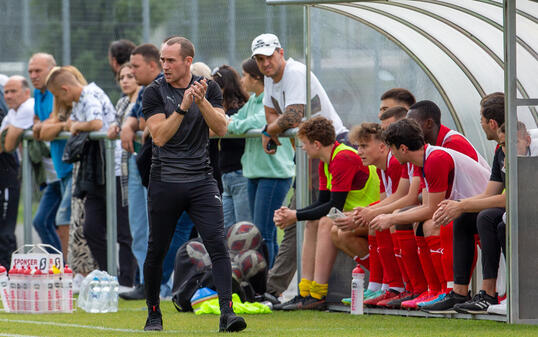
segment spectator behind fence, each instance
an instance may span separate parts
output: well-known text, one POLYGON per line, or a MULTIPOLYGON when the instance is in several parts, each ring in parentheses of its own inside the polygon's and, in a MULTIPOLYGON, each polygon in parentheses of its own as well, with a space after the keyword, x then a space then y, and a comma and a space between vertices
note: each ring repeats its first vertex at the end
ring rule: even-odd
MULTIPOLYGON (((307 100, 306 93, 306 66, 290 58, 284 59, 284 51, 277 36, 270 34, 261 34, 254 39, 251 45, 252 57, 256 60, 259 70, 264 76, 264 103, 267 123, 263 130, 262 141, 263 150, 270 154, 274 154, 279 143, 277 136, 288 129, 297 127, 303 119, 307 100)), ((267 291, 274 296, 278 297, 283 291, 287 289, 296 271, 296 228, 294 224, 286 227, 280 251, 275 260, 274 265, 268 274, 267 291)), ((311 107, 312 115, 321 115, 332 121, 336 134, 336 140, 342 143, 347 142, 347 130, 335 110, 328 96, 315 74, 311 73, 311 107)), ((320 160, 316 159, 310 164, 311 188, 311 200, 315 201, 318 195, 317 191, 319 178, 317 168, 320 160)), ((291 205, 295 205, 295 198, 292 198, 291 205)))
MULTIPOLYGON (((224 227, 227 228, 240 221, 251 221, 252 217, 250 207, 248 191, 248 180, 243 175, 241 157, 244 153, 245 143, 245 139, 220 139, 219 163, 219 167, 222 173, 221 177, 223 188, 222 198, 224 217, 224 227)), ((235 115, 248 99, 248 94, 242 87, 239 76, 236 70, 230 66, 226 65, 222 65, 214 70, 212 74, 212 79, 218 84, 222 91, 223 99, 223 104, 225 112, 228 117, 235 115)))
MULTIPOLYGON (((269 259, 269 267, 271 267, 278 250, 276 227, 272 218, 275 210, 279 209, 282 205, 285 197, 290 188, 292 179, 295 175, 294 150, 289 138, 280 138, 281 146, 275 155, 268 155, 262 150, 261 138, 246 138, 244 154, 241 159, 243 174, 248 180, 248 194, 253 223, 258 227, 268 247, 269 259)), ((248 101, 230 120, 228 126, 228 132, 232 134, 242 134, 252 129, 263 128, 266 122, 263 101, 264 79, 254 60, 251 58, 244 61, 242 65, 242 84, 245 91, 253 93, 248 101)))
POLYGON ((396 106, 402 106, 408 110, 412 105, 416 103, 414 95, 408 90, 404 88, 393 88, 383 93, 380 98, 379 119, 381 119, 382 114, 388 109, 392 108, 396 106))
MULTIPOLYGON (((326 300, 329 278, 337 253, 337 249, 331 241, 331 232, 334 222, 326 216, 333 207, 344 212, 348 212, 359 206, 363 207, 379 200, 379 180, 374 166, 364 166, 355 149, 337 141, 334 128, 331 121, 322 116, 318 116, 304 122, 299 129, 298 136, 302 143, 302 147, 309 157, 321 159, 318 169, 320 178, 319 187, 320 193, 318 201, 302 209, 292 210, 284 206, 274 213, 274 223, 282 229, 299 221, 307 220, 304 235, 302 254, 302 276, 299 286, 299 295, 278 307, 283 310, 294 310, 309 309, 324 310, 326 306, 326 300)), ((368 254, 365 244, 361 253, 361 258, 368 254)), ((368 267, 367 259, 362 262, 368 267)), ((368 231, 363 231, 364 237, 368 231)))
MULTIPOLYGON (((48 178, 33 224, 43 243, 50 244, 64 253, 64 258, 67 262, 69 241, 69 228, 71 213, 71 199, 72 165, 61 160, 66 140, 51 140, 50 145, 50 158, 43 158, 43 162, 48 173, 52 167, 52 178, 48 178)), ((29 76, 35 89, 33 94, 35 98, 33 135, 36 140, 43 140, 41 133, 43 124, 51 115, 53 108, 53 96, 46 86, 46 79, 56 64, 54 56, 44 53, 37 53, 30 58, 28 68, 29 76)))
MULTIPOLYGON (((99 267, 91 253, 83 233, 84 211, 84 199, 73 195, 76 183, 76 178, 80 163, 78 162, 73 164, 71 175, 71 219, 69 229, 69 244, 67 261, 75 274, 74 281, 74 290, 76 291, 78 286, 82 280, 84 275, 99 267)), ((53 99, 53 108, 49 118, 42 123, 40 134, 41 139, 46 140, 53 140, 62 131, 68 131, 67 122, 70 116, 72 108, 71 103, 67 104, 60 103, 57 99, 53 99)), ((81 85, 87 85, 87 81, 77 68, 73 66, 64 66, 64 68, 72 73, 81 85)), ((61 67, 54 67, 48 74, 47 79, 55 71, 59 70, 61 67)))
POLYGON ((152 135, 154 144, 148 198, 148 207, 150 218, 150 236, 144 270, 145 286, 147 297, 148 315, 144 330, 163 330, 162 316, 159 306, 159 287, 162 269, 162 262, 167 251, 180 215, 185 211, 191 216, 211 258, 213 278, 219 296, 220 318, 219 330, 223 332, 241 331, 247 327, 244 319, 234 314, 232 299, 230 258, 227 251, 224 234, 222 203, 216 182, 212 177, 208 159, 207 146, 210 128, 217 136, 223 136, 226 132, 226 119, 222 107, 222 94, 217 84, 213 81, 192 76, 190 69, 194 55, 194 46, 187 38, 174 36, 165 40, 161 47, 161 60, 165 77, 155 81, 146 88, 143 97, 143 112, 152 135))
POLYGON ((109 46, 108 53, 108 57, 109 65, 117 78, 121 66, 126 63, 129 62, 132 51, 137 47, 132 41, 124 39, 119 39, 121 40, 112 41, 109 46))
POLYGON ((0 203, 3 207, 2 216, 0 216, 0 265, 8 267, 11 262, 11 254, 17 248, 16 244, 15 229, 17 217, 20 192, 20 182, 18 173, 20 160, 14 152, 16 149, 24 131, 32 126, 34 113, 34 99, 30 97, 30 91, 28 81, 21 76, 11 76, 5 84, 4 89, 4 97, 9 110, 7 114, 2 121, 0 128, 1 139, 0 144, 0 203))
MULTIPOLYGON (((103 91, 94 83, 83 86, 78 82, 73 74, 63 67, 51 74, 46 85, 59 102, 63 104, 73 103, 72 113, 67 124, 71 132, 75 136, 81 132, 106 131, 115 118, 116 112, 109 99, 103 91)), ((102 146, 100 141, 96 142, 91 142, 81 161, 91 167, 85 167, 86 174, 79 175, 80 192, 86 192, 84 233, 93 256, 95 257, 101 270, 107 270, 106 219, 106 197, 104 179, 95 173, 104 171, 104 162, 99 163, 96 158, 103 158, 102 146)), ((115 181, 117 193, 117 239, 120 246, 119 255, 120 263, 118 280, 121 286, 132 287, 134 275, 134 257, 131 251, 131 237, 128 224, 127 207, 122 207, 121 193, 119 181, 115 181)), ((116 166, 116 176, 119 173, 116 166)), ((121 159, 115 158, 116 163, 121 159)))

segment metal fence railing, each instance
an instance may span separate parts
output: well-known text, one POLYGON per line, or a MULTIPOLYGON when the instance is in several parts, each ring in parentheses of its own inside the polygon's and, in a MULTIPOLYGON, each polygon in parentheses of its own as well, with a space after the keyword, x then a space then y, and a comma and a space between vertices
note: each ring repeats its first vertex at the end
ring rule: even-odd
MULTIPOLYGON (((112 275, 117 275, 117 267, 118 255, 116 243, 117 239, 116 197, 114 161, 115 140, 108 139, 106 132, 90 132, 90 139, 95 140, 104 140, 105 145, 106 177, 106 196, 107 260, 107 266, 108 272, 112 275)), ((33 243, 32 234, 32 170, 29 157, 28 142, 33 136, 33 131, 26 131, 23 136, 22 145, 22 176, 24 240, 24 244, 29 244, 33 243)), ((303 160, 306 160, 306 154, 297 146, 297 155, 296 176, 298 186, 308 186, 309 171, 300 168, 309 166, 301 164, 303 160)), ((249 138, 260 137, 261 133, 261 129, 253 129, 244 134, 234 135, 227 135, 221 138, 249 138)), ((308 197, 297 188, 297 207, 302 207, 306 206, 308 197)), ((290 129, 283 133, 280 137, 286 137, 295 138, 297 129, 290 129)), ((55 139, 67 139, 71 134, 68 132, 61 132, 55 139)), ((300 261, 300 255, 302 242, 297 241, 298 249, 298 261, 300 261)), ((143 132, 137 132, 137 137, 139 140, 143 132)))

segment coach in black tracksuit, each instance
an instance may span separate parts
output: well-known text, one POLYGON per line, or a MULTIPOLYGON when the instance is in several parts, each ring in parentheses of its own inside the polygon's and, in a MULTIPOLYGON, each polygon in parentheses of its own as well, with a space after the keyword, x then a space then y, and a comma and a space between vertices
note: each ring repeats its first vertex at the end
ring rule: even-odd
POLYGON ((144 265, 144 275, 148 316, 144 330, 162 330, 162 318, 159 308, 159 292, 162 270, 162 263, 170 244, 178 220, 183 211, 187 212, 193 221, 211 258, 214 281, 218 292, 221 313, 220 324, 220 331, 239 331, 247 327, 244 319, 234 315, 231 298, 231 266, 224 235, 222 203, 217 183, 213 177, 208 154, 209 129, 219 136, 223 136, 227 130, 226 118, 222 109, 222 95, 217 83, 191 75, 190 68, 194 54, 194 47, 188 39, 181 37, 173 37, 164 41, 161 48, 161 61, 164 77, 154 81, 145 90, 143 96, 143 113, 153 139, 152 160, 148 196, 149 224, 150 230, 147 255, 144 265))

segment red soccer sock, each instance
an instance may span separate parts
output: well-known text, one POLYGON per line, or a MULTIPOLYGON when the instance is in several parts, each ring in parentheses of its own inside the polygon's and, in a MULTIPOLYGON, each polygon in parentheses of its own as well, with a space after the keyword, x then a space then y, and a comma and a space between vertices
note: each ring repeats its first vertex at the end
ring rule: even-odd
POLYGON ((432 263, 435 271, 437 275, 439 282, 441 283, 442 289, 446 289, 447 282, 444 271, 442 260, 442 252, 440 236, 430 236, 425 238, 428 245, 432 263))
POLYGON ((359 264, 363 267, 368 270, 370 270, 370 266, 369 259, 370 254, 367 254, 367 255, 361 258, 362 257, 355 256, 354 260, 359 264))
POLYGON ((381 284, 383 281, 383 270, 382 265, 380 261, 378 253, 376 236, 368 235, 369 251, 369 268, 370 266, 369 273, 369 282, 373 282, 381 284))
POLYGON ((445 281, 450 284, 453 284, 454 279, 453 274, 453 222, 451 222, 445 226, 441 226, 440 230, 440 234, 443 269, 445 277, 445 281))
POLYGON ((399 236, 399 232, 395 231, 397 232, 391 233, 391 237, 393 242, 394 251, 394 255, 396 259, 400 272, 403 281, 405 285, 405 290, 408 292, 413 293, 413 285, 409 277, 404 264, 402 255, 402 251, 400 247, 399 236))
POLYGON ((421 265, 417 250, 417 244, 415 239, 413 230, 403 230, 401 231, 397 231, 402 258, 401 259, 404 265, 414 293, 422 293, 428 290, 428 286, 421 265))
POLYGON ((384 279, 383 283, 387 283, 392 288, 403 288, 404 286, 400 273, 399 269, 398 264, 394 255, 394 249, 391 235, 389 229, 385 230, 376 232, 376 236, 379 256, 381 263, 383 267, 384 279))
POLYGON ((424 275, 428 284, 428 289, 431 291, 440 291, 443 287, 440 282, 431 259, 430 249, 427 243, 425 238, 422 236, 416 236, 415 238, 417 245, 418 256, 421 264, 424 275))

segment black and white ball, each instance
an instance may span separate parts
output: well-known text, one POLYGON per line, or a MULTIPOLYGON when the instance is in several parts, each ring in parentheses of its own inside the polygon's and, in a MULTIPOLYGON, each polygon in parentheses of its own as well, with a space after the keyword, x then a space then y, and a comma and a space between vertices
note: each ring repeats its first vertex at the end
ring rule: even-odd
POLYGON ((238 265, 243 275, 244 279, 248 279, 254 276, 258 273, 266 268, 267 264, 265 259, 259 251, 253 250, 246 250, 237 255, 234 259, 234 263, 238 265))
POLYGON ((196 241, 192 241, 187 244, 186 249, 188 255, 192 264, 200 268, 211 265, 211 261, 208 253, 205 247, 201 242, 196 241))
POLYGON ((262 241, 262 237, 260 232, 257 227, 253 224, 247 221, 243 221, 237 223, 233 225, 228 229, 227 236, 227 242, 229 249, 233 252, 241 252, 247 250, 253 249, 254 250, 259 248, 262 241))

